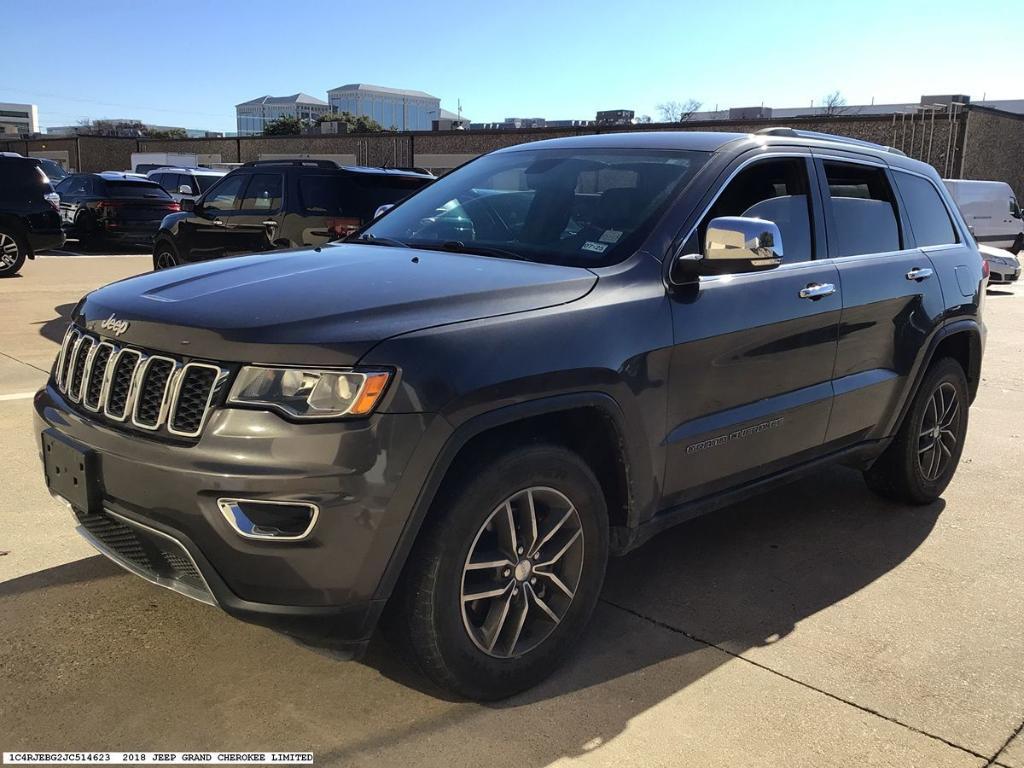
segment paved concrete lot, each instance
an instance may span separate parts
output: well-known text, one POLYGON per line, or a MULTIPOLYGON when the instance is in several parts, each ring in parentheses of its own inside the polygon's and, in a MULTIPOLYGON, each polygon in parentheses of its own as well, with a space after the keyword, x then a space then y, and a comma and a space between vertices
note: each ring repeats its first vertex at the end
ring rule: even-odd
POLYGON ((1024 286, 987 296, 988 351, 962 464, 944 499, 931 507, 908 509, 880 501, 866 489, 857 473, 837 468, 669 532, 612 566, 594 624, 574 660, 543 687, 492 707, 445 700, 408 672, 386 641, 376 642, 364 663, 346 663, 143 582, 97 556, 74 535, 68 513, 45 492, 30 423, 31 391, 46 379, 68 311, 87 289, 148 269, 149 258, 52 257, 28 263, 19 278, 0 281, 0 451, 4 490, 0 508, 0 651, 0 749, 79 750, 314 750, 318 764, 476 766, 614 765, 619 766, 1024 766, 1024 487, 1020 458, 1024 443, 1024 286))

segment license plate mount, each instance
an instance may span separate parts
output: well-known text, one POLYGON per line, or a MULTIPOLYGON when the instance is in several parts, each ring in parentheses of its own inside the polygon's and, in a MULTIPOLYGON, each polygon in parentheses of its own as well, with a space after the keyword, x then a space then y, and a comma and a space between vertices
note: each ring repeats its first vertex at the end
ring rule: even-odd
POLYGON ((47 485, 51 492, 67 501, 74 507, 86 513, 93 513, 101 510, 102 496, 99 478, 98 456, 94 451, 52 430, 45 430, 42 435, 42 446, 44 470, 47 485))

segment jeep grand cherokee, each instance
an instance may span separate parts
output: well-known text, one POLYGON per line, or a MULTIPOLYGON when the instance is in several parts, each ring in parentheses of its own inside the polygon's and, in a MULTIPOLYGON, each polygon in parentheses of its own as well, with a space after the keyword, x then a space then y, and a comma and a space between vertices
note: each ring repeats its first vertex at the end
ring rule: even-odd
POLYGON ((506 696, 538 682, 578 646, 601 589, 607 557, 634 548, 659 530, 834 460, 861 468, 871 489, 909 504, 929 503, 941 494, 956 470, 978 381, 984 340, 982 259, 934 169, 879 146, 777 128, 765 134, 623 133, 535 142, 485 155, 435 182, 376 220, 351 242, 304 251, 234 258, 140 276, 96 290, 77 304, 50 381, 34 402, 47 483, 72 508, 80 532, 103 553, 140 576, 245 618, 360 653, 384 612, 422 673, 461 695, 483 699, 506 696))

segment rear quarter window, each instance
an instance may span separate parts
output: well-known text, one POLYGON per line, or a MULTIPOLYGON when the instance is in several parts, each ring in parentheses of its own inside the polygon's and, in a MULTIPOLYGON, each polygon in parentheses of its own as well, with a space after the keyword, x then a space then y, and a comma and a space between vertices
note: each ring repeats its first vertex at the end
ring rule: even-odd
POLYGON ((948 211, 941 197, 931 182, 922 177, 896 170, 893 175, 898 188, 918 247, 934 246, 957 243, 958 239, 948 211))
POLYGON ((350 217, 368 221, 380 205, 399 202, 427 184, 431 180, 414 177, 390 176, 367 174, 337 175, 311 175, 302 176, 299 181, 299 193, 303 210, 310 215, 334 217, 350 217))

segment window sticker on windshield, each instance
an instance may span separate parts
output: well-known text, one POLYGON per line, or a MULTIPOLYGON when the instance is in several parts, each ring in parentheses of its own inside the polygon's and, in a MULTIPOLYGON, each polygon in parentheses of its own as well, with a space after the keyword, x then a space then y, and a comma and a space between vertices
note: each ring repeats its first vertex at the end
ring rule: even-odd
POLYGON ((622 235, 622 231, 612 230, 606 230, 598 240, 603 243, 613 244, 618 242, 622 235))
POLYGON ((598 253, 602 253, 606 250, 608 246, 604 244, 591 241, 587 241, 582 245, 581 249, 598 253))

